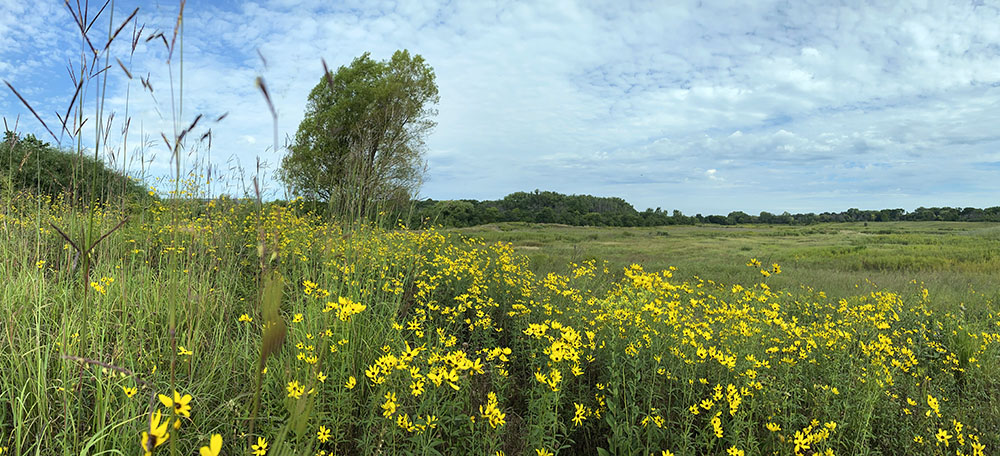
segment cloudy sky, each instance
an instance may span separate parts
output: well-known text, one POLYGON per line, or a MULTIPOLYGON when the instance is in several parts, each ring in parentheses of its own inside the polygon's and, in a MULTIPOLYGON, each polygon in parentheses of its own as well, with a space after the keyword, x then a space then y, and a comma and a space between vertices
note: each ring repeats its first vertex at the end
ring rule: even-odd
MULTIPOLYGON (((213 129, 212 148, 191 146, 181 157, 186 170, 210 160, 229 180, 214 190, 238 193, 236 164, 252 175, 258 156, 273 171, 282 154, 273 150, 271 115, 253 80, 264 76, 276 103, 280 137, 293 136, 303 114, 307 94, 322 76, 321 58, 336 68, 367 51, 380 60, 403 48, 423 56, 435 70, 440 93, 438 126, 427 139, 428 174, 420 196, 435 199, 496 199, 514 191, 551 190, 565 193, 623 197, 641 210, 648 207, 696 213, 815 211, 930 206, 1000 206, 1000 11, 985 2, 884 2, 883 6, 821 2, 519 2, 485 1, 412 2, 275 0, 261 2, 189 1, 183 16, 183 110, 176 121, 182 129, 199 113, 212 120, 228 112, 222 122, 201 122, 198 133, 213 129)), ((135 52, 129 53, 130 25, 112 50, 104 115, 115 112, 109 160, 140 156, 140 138, 145 135, 148 174, 165 175, 170 168, 170 152, 159 137, 162 130, 171 138, 180 90, 179 55, 168 68, 164 42, 144 39, 158 30, 172 37, 178 3, 162 1, 118 2, 114 9, 114 28, 138 5, 138 23, 146 26, 135 52), (126 109, 131 120, 127 145, 119 138, 126 109), (131 82, 113 60, 115 56, 131 67, 131 82), (143 89, 138 76, 148 76, 154 92, 143 89)), ((9 81, 59 134, 55 112, 64 112, 74 89, 66 66, 79 70, 81 42, 74 20, 62 1, 0 0, 0 78, 9 81)), ((6 86, 0 86, 0 112, 10 123, 20 114, 19 130, 51 138, 6 86)), ((107 40, 109 12, 105 11, 89 32, 96 48, 107 40)), ((90 113, 99 87, 94 83, 83 95, 90 113)), ((84 141, 93 144, 93 120, 84 127, 84 141)), ((271 195, 282 197, 280 185, 268 178, 271 195)))

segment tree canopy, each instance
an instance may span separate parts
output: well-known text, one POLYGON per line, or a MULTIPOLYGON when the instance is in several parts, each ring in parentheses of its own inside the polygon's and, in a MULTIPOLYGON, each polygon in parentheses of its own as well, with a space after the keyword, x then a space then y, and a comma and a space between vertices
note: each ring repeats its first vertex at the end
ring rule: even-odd
POLYGON ((281 177, 295 195, 328 201, 332 209, 341 215, 368 216, 386 204, 408 203, 420 185, 424 170, 423 152, 425 135, 436 125, 431 119, 437 112, 433 107, 439 99, 434 72, 421 56, 404 50, 395 52, 390 60, 374 61, 367 52, 336 71, 325 74, 309 94, 304 118, 299 127, 289 153, 282 161, 281 177))
POLYGON ((725 215, 687 216, 677 209, 669 213, 658 208, 638 211, 623 199, 615 197, 600 197, 588 195, 566 195, 554 192, 536 190, 532 192, 516 192, 498 200, 423 200, 415 203, 415 214, 419 220, 450 227, 464 227, 499 222, 555 223, 579 226, 615 226, 628 227, 678 225, 701 223, 724 225, 768 224, 807 225, 816 223, 847 222, 934 221, 1000 222, 1000 206, 984 208, 920 207, 911 212, 901 209, 861 210, 854 207, 841 212, 771 214, 765 211, 754 216, 738 210, 725 215))

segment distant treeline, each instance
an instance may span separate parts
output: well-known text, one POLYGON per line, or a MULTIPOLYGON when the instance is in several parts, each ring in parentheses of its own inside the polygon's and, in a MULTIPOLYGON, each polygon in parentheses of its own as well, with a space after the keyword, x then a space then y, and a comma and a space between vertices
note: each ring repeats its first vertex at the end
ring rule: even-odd
POLYGON ((462 227, 499 222, 554 223, 581 226, 615 226, 628 227, 674 225, 705 223, 724 225, 747 224, 778 224, 801 225, 828 222, 946 221, 1000 221, 1000 207, 981 208, 921 207, 911 212, 901 209, 863 210, 852 208, 842 212, 831 212, 798 214, 762 212, 756 216, 740 211, 731 212, 727 215, 687 216, 677 210, 669 212, 657 208, 638 211, 623 199, 615 197, 597 197, 589 195, 566 195, 554 192, 536 190, 532 192, 515 192, 499 200, 478 201, 474 200, 424 200, 415 202, 415 216, 448 227, 462 227))

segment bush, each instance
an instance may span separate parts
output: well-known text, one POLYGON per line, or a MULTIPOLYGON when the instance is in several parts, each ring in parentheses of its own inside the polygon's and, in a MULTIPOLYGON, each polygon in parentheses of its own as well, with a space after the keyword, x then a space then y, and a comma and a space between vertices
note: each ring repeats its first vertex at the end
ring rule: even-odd
POLYGON ((129 199, 149 198, 147 192, 140 183, 109 168, 102 162, 90 157, 61 150, 29 134, 23 137, 8 130, 0 147, 0 176, 2 188, 6 195, 21 191, 53 196, 68 195, 75 199, 90 199, 91 194, 97 202, 119 201, 123 196, 129 199))

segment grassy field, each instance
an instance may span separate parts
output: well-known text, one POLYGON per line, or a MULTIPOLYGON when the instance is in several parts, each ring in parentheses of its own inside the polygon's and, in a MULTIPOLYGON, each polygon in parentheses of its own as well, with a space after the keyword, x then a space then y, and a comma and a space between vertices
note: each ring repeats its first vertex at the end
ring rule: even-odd
POLYGON ((772 284, 790 288, 805 284, 838 296, 849 296, 875 288, 902 290, 912 288, 914 280, 922 283, 950 302, 974 302, 990 311, 994 302, 1000 301, 1000 224, 951 222, 886 222, 882 223, 843 223, 806 226, 724 226, 712 225, 639 228, 580 227, 560 225, 509 223, 450 230, 463 236, 511 243, 517 253, 527 256, 534 272, 567 272, 568 263, 593 259, 608 262, 612 269, 619 270, 634 263, 653 271, 676 266, 681 277, 702 276, 730 283, 748 283, 758 279, 743 265, 752 257, 766 264, 779 263, 785 272, 770 279, 772 284))
POLYGON ((7 197, 0 218, 0 430, 2 454, 339 455, 367 454, 610 455, 891 455, 988 454, 1000 445, 1000 320, 993 311, 997 227, 977 224, 824 225, 809 227, 674 227, 624 230, 506 225, 464 230, 389 230, 322 219, 303 210, 231 200, 152 202, 142 207, 88 209, 22 194, 7 197))

